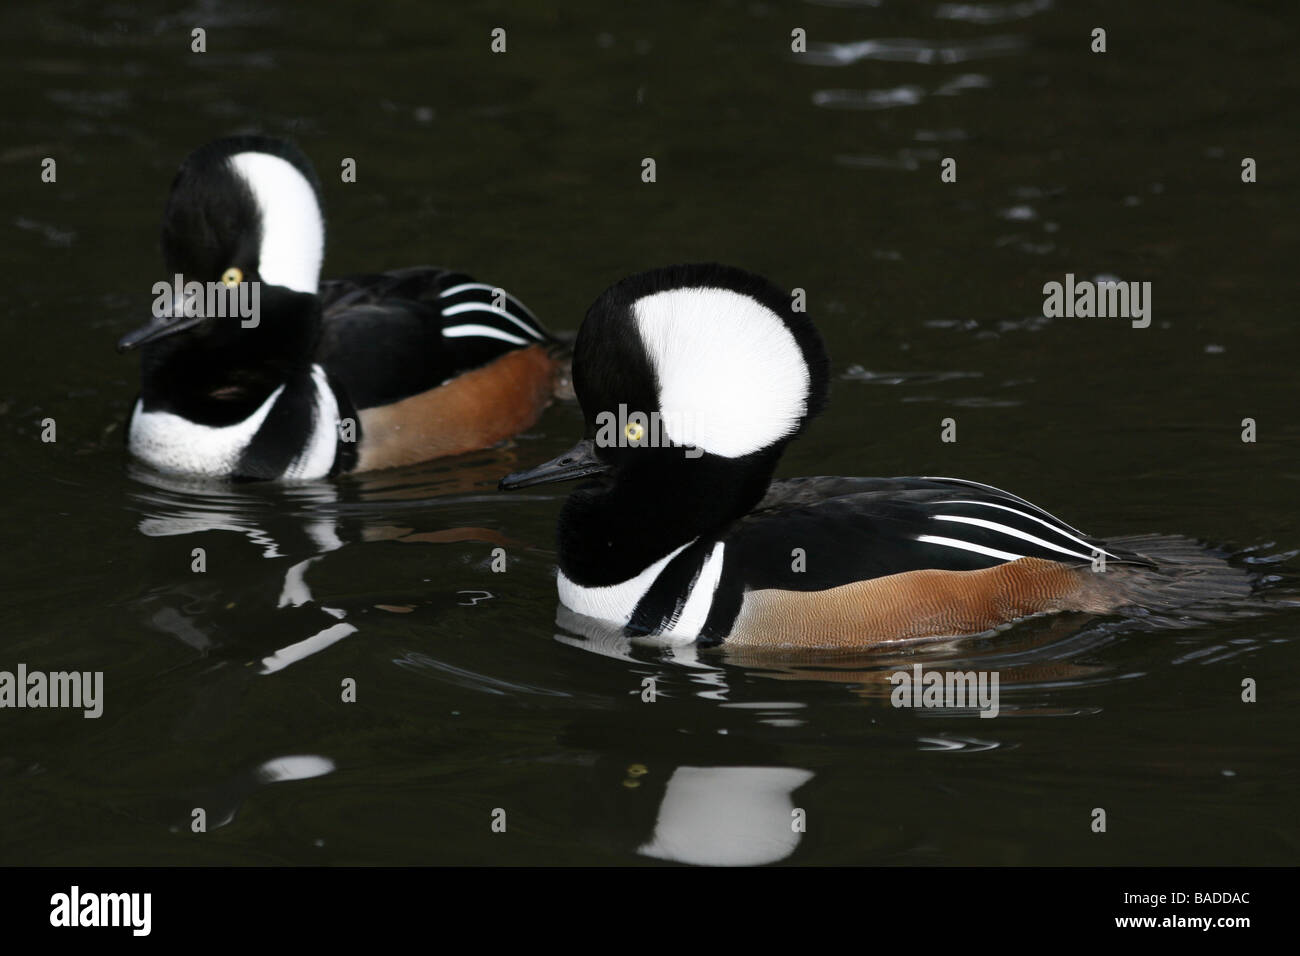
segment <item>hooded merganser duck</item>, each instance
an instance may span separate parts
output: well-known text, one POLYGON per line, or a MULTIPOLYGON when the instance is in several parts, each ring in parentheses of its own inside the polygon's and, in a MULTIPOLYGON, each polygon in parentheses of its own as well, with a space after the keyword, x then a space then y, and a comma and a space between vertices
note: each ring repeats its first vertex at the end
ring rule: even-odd
POLYGON ((181 291, 159 297, 153 321, 120 339, 119 350, 142 350, 142 387, 127 429, 130 452, 162 471, 231 478, 305 479, 398 466, 488 447, 532 425, 555 393, 561 362, 555 342, 521 303, 501 290, 447 269, 420 267, 318 282, 325 241, 319 182, 307 157, 291 143, 260 136, 236 136, 206 144, 187 157, 173 182, 163 219, 162 248, 169 277, 229 292, 231 306, 187 306, 181 291), (233 315, 235 302, 256 307, 233 315))
POLYGON ((772 481, 780 455, 826 402, 829 373, 823 343, 807 315, 793 310, 790 296, 764 279, 734 268, 707 264, 670 267, 629 277, 607 290, 591 307, 579 331, 574 354, 573 382, 586 419, 586 435, 573 449, 545 464, 502 479, 504 490, 574 478, 594 479, 571 493, 560 514, 558 591, 562 604, 577 613, 621 626, 626 634, 708 646, 845 647, 897 640, 979 633, 1036 613, 1066 611, 1103 612, 1149 599, 1171 604, 1242 592, 1243 575, 1188 538, 1149 536, 1103 540, 1088 536, 1015 495, 975 482, 946 478, 817 477, 772 481))

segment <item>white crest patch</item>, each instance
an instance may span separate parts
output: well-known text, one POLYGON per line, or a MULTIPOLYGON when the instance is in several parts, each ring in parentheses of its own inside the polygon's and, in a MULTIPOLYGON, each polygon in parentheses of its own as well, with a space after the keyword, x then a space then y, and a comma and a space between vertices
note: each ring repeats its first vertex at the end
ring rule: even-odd
POLYGON ((757 451, 791 434, 806 411, 810 380, 808 365, 793 335, 779 316, 753 298, 728 289, 708 287, 667 290, 639 299, 633 307, 639 333, 658 376, 661 420, 670 440, 732 459, 757 451))
POLYGON ((309 181, 288 161, 268 153, 244 152, 231 157, 230 162, 239 176, 247 182, 261 212, 262 234, 259 262, 259 272, 263 281, 301 292, 316 293, 324 250, 324 224, 317 197, 309 181))

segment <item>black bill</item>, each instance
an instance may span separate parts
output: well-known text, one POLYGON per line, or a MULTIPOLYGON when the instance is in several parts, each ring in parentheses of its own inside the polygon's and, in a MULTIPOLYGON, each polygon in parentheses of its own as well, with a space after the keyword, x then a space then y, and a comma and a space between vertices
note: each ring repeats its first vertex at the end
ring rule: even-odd
POLYGON ((500 490, 514 490, 540 484, 574 479, 608 472, 611 467, 596 456, 593 441, 585 438, 568 451, 557 457, 533 468, 508 475, 499 482, 500 490))
POLYGON ((128 333, 119 340, 117 347, 118 352, 124 352, 157 340, 192 328, 203 321, 203 316, 183 316, 175 318, 155 318, 145 325, 128 333))

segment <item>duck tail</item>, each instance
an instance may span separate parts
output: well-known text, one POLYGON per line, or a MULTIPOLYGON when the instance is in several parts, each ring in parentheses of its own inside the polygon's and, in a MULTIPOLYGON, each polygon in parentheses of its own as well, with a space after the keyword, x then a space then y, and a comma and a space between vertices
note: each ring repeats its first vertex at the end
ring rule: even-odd
POLYGON ((1199 540, 1177 535, 1143 534, 1108 539, 1106 543, 1150 561, 1150 567, 1124 568, 1121 589, 1125 603, 1155 612, 1226 602, 1240 602, 1251 597, 1257 590, 1258 582, 1247 569, 1232 562, 1232 554, 1227 550, 1199 540))

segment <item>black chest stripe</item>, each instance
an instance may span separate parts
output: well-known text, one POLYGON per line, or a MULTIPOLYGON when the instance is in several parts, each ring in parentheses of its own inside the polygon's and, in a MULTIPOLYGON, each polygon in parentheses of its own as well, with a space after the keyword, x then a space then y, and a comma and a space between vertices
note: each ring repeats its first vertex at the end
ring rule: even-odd
POLYGON ((737 565, 733 562, 731 566, 724 564, 722 576, 715 591, 713 601, 700 633, 697 643, 704 648, 721 644, 729 634, 740 611, 746 589, 737 565))
POLYGON ((310 371, 303 371, 293 376, 285 385, 284 390, 269 412, 261 427, 243 452, 236 469, 236 477, 263 479, 275 479, 281 477, 303 450, 313 431, 316 414, 316 390, 310 371))
POLYGON ((630 635, 648 635, 662 633, 677 620, 703 568, 715 545, 715 541, 701 539, 686 548, 664 567, 635 608, 624 630, 630 635))

